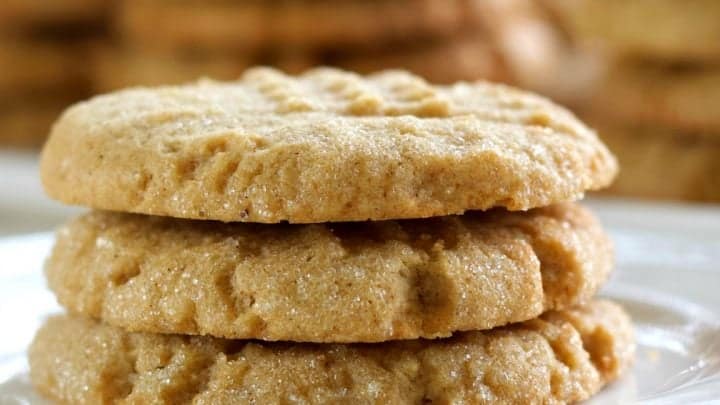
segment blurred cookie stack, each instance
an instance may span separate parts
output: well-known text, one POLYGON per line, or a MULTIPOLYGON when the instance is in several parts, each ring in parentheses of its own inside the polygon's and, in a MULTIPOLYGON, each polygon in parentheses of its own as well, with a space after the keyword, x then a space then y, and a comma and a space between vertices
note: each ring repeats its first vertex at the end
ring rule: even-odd
POLYGON ((51 123, 64 108, 72 102, 90 95, 90 87, 87 45, 89 38, 95 37, 102 28, 102 20, 107 2, 103 0, 65 0, 51 1, 29 0, 3 0, 0 4, 0 144, 16 146, 31 146, 40 144, 48 133, 51 123))
POLYGON ((41 173, 46 191, 55 199, 96 209, 63 226, 45 268, 49 285, 69 314, 51 318, 38 333, 29 352, 32 384, 44 394, 63 403, 220 404, 290 404, 565 403, 586 400, 629 368, 634 350, 631 320, 617 304, 593 298, 613 268, 612 244, 593 214, 573 201, 611 182, 618 168, 613 157, 591 130, 564 109, 528 92, 482 82, 436 86, 403 71, 382 72, 366 77, 334 69, 313 69, 297 77, 260 67, 231 82, 203 81, 182 86, 132 89, 101 96, 71 107, 55 125, 42 154, 41 173))
POLYGON ((115 43, 98 52, 95 76, 98 92, 135 85, 176 84, 205 76, 218 79, 235 79, 248 66, 261 64, 279 67, 286 71, 298 72, 317 65, 331 65, 361 72, 367 72, 391 68, 402 68, 419 74, 433 82, 447 83, 456 81, 482 78, 519 84, 529 88, 550 76, 556 51, 554 34, 540 19, 531 0, 371 0, 293 0, 273 2, 256 1, 238 2, 234 1, 120 0, 114 22, 115 43))
POLYGON ((547 3, 559 22, 579 47, 603 55, 603 70, 581 111, 599 131, 602 137, 619 158, 622 173, 610 191, 629 196, 707 201, 720 201, 720 50, 720 2, 713 0, 548 0, 547 3))

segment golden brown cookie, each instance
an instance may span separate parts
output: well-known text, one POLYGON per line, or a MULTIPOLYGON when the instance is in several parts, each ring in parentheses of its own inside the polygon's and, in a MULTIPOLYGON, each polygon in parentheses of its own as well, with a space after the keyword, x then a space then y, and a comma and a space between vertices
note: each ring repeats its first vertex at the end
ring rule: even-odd
POLYGON ((618 158, 621 169, 618 178, 607 192, 619 195, 647 198, 720 202, 720 141, 717 137, 676 133, 671 130, 651 127, 614 125, 607 123, 598 127, 601 136, 618 158))
POLYGON ((238 82, 222 83, 207 81, 188 86, 130 90, 97 97, 68 109, 56 124, 42 155, 41 170, 46 192, 60 201, 103 209, 177 217, 272 223, 283 221, 298 223, 432 217, 497 206, 520 210, 581 198, 585 190, 605 187, 615 176, 616 162, 595 134, 566 110, 541 97, 504 86, 482 83, 461 83, 451 86, 432 86, 417 77, 396 70, 365 77, 330 69, 316 69, 295 78, 271 69, 251 69, 238 82))
POLYGON ((604 78, 597 83, 597 88, 591 98, 592 111, 620 119, 627 123, 642 124, 653 127, 664 126, 676 129, 680 133, 702 132, 708 135, 720 133, 720 115, 717 110, 720 103, 720 67, 667 66, 647 64, 633 64, 627 63, 613 66, 604 78))
POLYGON ((713 0, 691 0, 687 1, 665 0, 543 0, 557 16, 563 26, 577 39, 602 43, 614 51, 637 57, 687 61, 720 60, 720 2, 713 0))
POLYGON ((633 330, 629 318, 619 306, 607 301, 596 301, 577 309, 547 313, 538 319, 490 331, 460 333, 448 339, 353 345, 268 343, 170 335, 132 333, 84 319, 62 316, 51 318, 38 333, 29 351, 31 379, 37 389, 54 400, 77 404, 112 402, 173 404, 296 403, 390 403, 394 404, 441 403, 568 403, 587 399, 628 369, 634 354, 633 330))
POLYGON ((49 283, 63 307, 133 331, 211 335, 229 338, 323 342, 364 342, 449 336, 453 331, 487 329, 536 317, 547 309, 560 309, 589 300, 609 276, 613 260, 611 243, 594 217, 578 205, 569 204, 514 213, 502 210, 420 220, 298 225, 226 224, 103 212, 93 212, 75 220, 59 231, 57 243, 45 268, 49 283))
POLYGON ((1 101, 4 105, 9 97, 22 96, 45 97, 49 94, 84 94, 88 87, 85 52, 85 44, 74 41, 53 41, 25 39, 0 36, 0 68, 2 72, 0 76, 0 95, 5 99, 1 101))
POLYGON ((292 1, 272 3, 260 2, 226 2, 127 0, 120 2, 117 28, 121 37, 134 46, 168 49, 254 49, 279 46, 311 48, 326 47, 358 46, 433 36, 448 36, 473 24, 472 0, 402 0, 380 1, 292 1))

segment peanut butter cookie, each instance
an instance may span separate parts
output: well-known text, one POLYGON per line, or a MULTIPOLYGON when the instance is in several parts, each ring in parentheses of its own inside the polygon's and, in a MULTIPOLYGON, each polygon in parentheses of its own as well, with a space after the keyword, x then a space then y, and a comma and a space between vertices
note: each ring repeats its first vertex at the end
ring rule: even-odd
POLYGON ((633 333, 630 321, 622 309, 609 301, 596 301, 575 309, 548 313, 537 319, 489 331, 460 333, 448 339, 348 345, 269 343, 171 335, 132 333, 84 319, 61 316, 50 319, 37 335, 29 353, 31 379, 36 388, 52 399, 75 404, 115 402, 173 404, 298 403, 385 403, 400 404, 443 403, 565 403, 586 400, 624 372, 632 361, 634 350, 633 333))
POLYGON ((609 185, 617 170, 615 159, 592 131, 565 109, 531 93, 482 82, 433 87, 420 78, 404 72, 388 71, 365 77, 333 69, 315 69, 295 78, 269 68, 249 69, 238 82, 221 83, 206 81, 186 86, 128 90, 97 97, 69 108, 56 124, 42 154, 41 173, 48 195, 67 203, 112 210, 195 219, 273 223, 284 221, 303 223, 432 217, 495 207, 522 210, 582 198, 584 191, 609 185))
POLYGON ((486 329, 533 318, 549 309, 560 309, 590 299, 609 276, 613 260, 611 243, 594 217, 580 206, 569 204, 514 213, 503 210, 420 220, 298 225, 226 224, 103 212, 89 213, 58 231, 58 240, 46 268, 49 284, 61 303, 72 312, 87 315, 130 330, 163 333, 206 334, 229 338, 323 342, 366 342, 448 336, 456 330, 486 329))

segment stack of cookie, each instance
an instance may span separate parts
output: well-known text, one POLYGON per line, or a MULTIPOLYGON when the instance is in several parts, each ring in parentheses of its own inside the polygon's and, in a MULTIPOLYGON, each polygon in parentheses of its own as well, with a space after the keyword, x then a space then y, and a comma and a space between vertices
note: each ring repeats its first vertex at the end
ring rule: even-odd
POLYGON ((88 37, 94 34, 105 7, 105 2, 100 0, 68 0, 48 2, 20 0, 3 0, 0 4, 0 143, 16 146, 37 145, 43 141, 52 123, 67 105, 89 95, 90 84, 85 45, 88 37))
POLYGON ((96 90, 100 92, 136 85, 174 84, 194 80, 202 76, 229 80, 236 79, 248 66, 260 64, 277 66, 287 71, 299 72, 315 65, 332 65, 363 72, 394 68, 410 70, 432 81, 445 83, 481 78, 532 85, 551 75, 556 48, 553 34, 537 15, 537 11, 531 0, 372 0, 296 0, 273 2, 262 2, 147 0, 120 0, 115 18, 115 44, 98 51, 95 73, 96 90))
POLYGON ((567 111, 539 97, 503 86, 484 83, 433 86, 411 74, 395 71, 364 77, 338 70, 315 69, 296 78, 268 68, 256 68, 230 83, 208 81, 176 87, 133 89, 100 96, 70 108, 56 124, 42 154, 42 174, 47 193, 61 201, 95 208, 61 229, 46 269, 49 285, 69 314, 50 319, 38 334, 29 352, 33 385, 49 397, 68 403, 128 402, 133 403, 327 403, 571 402, 586 399, 626 369, 633 353, 631 321, 616 304, 592 298, 612 270, 611 243, 593 215, 574 202, 587 190, 606 186, 617 172, 615 160, 593 133, 567 111))
POLYGON ((711 201, 720 201, 720 114, 716 113, 720 100, 720 2, 713 0, 697 0, 686 2, 671 0, 549 0, 549 4, 563 26, 581 47, 598 51, 605 56, 605 72, 597 81, 584 109, 590 121, 599 127, 602 136, 619 158, 623 172, 611 191, 633 196, 711 201))

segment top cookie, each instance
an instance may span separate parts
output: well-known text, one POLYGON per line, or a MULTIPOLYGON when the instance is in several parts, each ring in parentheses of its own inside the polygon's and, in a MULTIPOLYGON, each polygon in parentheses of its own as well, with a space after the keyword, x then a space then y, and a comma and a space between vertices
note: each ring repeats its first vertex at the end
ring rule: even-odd
POLYGON ((616 161, 597 136, 568 111, 540 97, 500 85, 481 83, 431 86, 418 77, 394 70, 365 77, 333 69, 314 69, 294 78, 272 69, 258 68, 247 71, 238 82, 222 83, 207 81, 185 86, 127 90, 95 98, 69 108, 55 125, 42 154, 41 173, 46 192, 62 202, 112 210, 195 219, 273 223, 284 221, 302 223, 431 217, 499 206, 515 211, 581 198, 584 191, 609 185, 617 170, 616 161))

